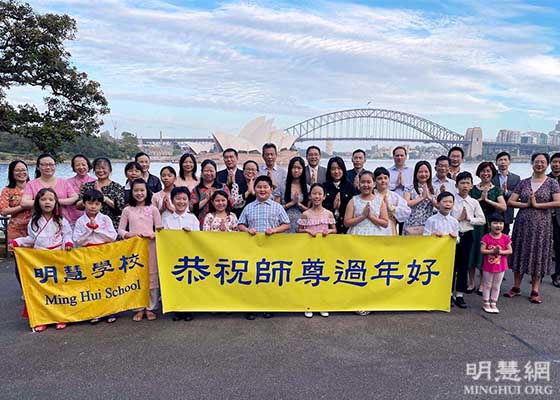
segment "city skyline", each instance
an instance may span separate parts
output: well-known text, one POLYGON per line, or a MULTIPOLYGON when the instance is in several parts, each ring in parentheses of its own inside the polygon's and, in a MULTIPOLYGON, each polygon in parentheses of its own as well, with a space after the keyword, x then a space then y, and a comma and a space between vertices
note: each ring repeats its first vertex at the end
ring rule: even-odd
MULTIPOLYGON (((470 127, 480 126, 484 133, 484 140, 495 140, 499 129, 550 132, 560 118, 556 106, 560 101, 559 6, 553 2, 502 1, 490 6, 479 0, 436 1, 361 1, 249 2, 145 1, 140 3, 121 0, 84 1, 54 0, 28 1, 37 12, 67 13, 77 21, 77 39, 67 44, 75 65, 100 83, 112 110, 103 129, 112 132, 131 131, 142 137, 158 137, 160 129, 168 137, 194 136, 204 138, 217 131, 235 133, 250 120, 262 115, 275 120, 275 125, 283 128, 327 112, 351 108, 387 108, 421 116, 462 134, 470 127)), ((7 97, 12 103, 39 102, 43 94, 30 88, 12 88, 7 97)))

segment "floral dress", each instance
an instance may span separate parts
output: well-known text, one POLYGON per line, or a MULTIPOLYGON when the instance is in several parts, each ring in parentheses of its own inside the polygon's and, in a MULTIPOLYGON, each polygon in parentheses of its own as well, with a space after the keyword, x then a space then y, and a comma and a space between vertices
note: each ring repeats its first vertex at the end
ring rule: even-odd
MULTIPOLYGON (((298 224, 298 220, 300 219, 303 212, 297 204, 285 210, 290 220, 290 228, 289 233, 297 233, 298 224)), ((284 197, 285 189, 280 191, 281 202, 282 206, 286 204, 284 197)), ((298 202, 301 203, 304 201, 304 197, 302 193, 299 193, 298 198, 298 202)), ((306 189, 309 190, 309 187, 306 189)))
MULTIPOLYGON (((403 231, 405 235, 409 235, 412 233, 407 233, 407 228, 416 228, 424 226, 428 218, 434 214, 433 204, 431 198, 423 199, 420 203, 410 207, 411 212, 408 218, 404 223, 403 231)), ((419 192, 416 191, 413 185, 405 187, 405 193, 410 193, 410 199, 412 200, 422 196, 423 188, 419 186, 419 192)), ((420 235, 423 233, 419 233, 420 235)))
MULTIPOLYGON (((101 188, 102 193, 114 202, 114 208, 104 203, 102 204, 100 212, 110 217, 115 228, 118 229, 122 210, 124 209, 125 203, 124 187, 118 183, 111 181, 111 183, 101 188)), ((95 185, 96 181, 83 184, 79 196, 79 200, 82 200, 84 193, 88 190, 96 189, 95 185)))
POLYGON ((322 233, 325 229, 329 229, 329 226, 336 224, 336 220, 333 217, 332 212, 324 208, 321 213, 314 213, 310 210, 306 211, 304 216, 308 218, 300 218, 297 222, 297 224, 302 226, 306 229, 310 231, 314 234, 322 233))
MULTIPOLYGON (((512 245, 513 249, 511 269, 516 272, 525 273, 540 278, 550 274, 552 265, 552 209, 537 209, 530 207, 520 209, 516 217, 512 234, 512 245)), ((553 202, 553 194, 560 193, 560 184, 554 179, 547 177, 540 187, 534 192, 537 203, 553 202)), ((531 191, 531 177, 523 180, 516 186, 513 192, 519 194, 519 202, 528 203, 531 191)))
MULTIPOLYGON (((32 215, 32 209, 27 209, 10 215, 10 217, 7 229, 7 240, 10 241, 20 237, 24 237, 27 236, 27 227, 32 215)), ((0 210, 20 206, 22 196, 24 191, 16 187, 17 188, 11 188, 5 187, 2 191, 0 197, 0 210)))
MULTIPOLYGON (((377 195, 371 200, 363 200, 360 195, 353 196, 354 208, 354 213, 353 217, 357 217, 361 214, 368 203, 369 203, 371 212, 374 216, 379 217, 381 209, 381 205, 383 204, 383 196, 377 195)), ((385 235, 385 228, 377 225, 368 219, 364 219, 364 220, 349 228, 347 234, 370 236, 380 236, 385 235)))
POLYGON ((212 213, 209 213, 205 216, 203 224, 203 231, 233 232, 238 230, 238 221, 236 215, 232 212, 227 215, 227 218, 221 218, 212 213))

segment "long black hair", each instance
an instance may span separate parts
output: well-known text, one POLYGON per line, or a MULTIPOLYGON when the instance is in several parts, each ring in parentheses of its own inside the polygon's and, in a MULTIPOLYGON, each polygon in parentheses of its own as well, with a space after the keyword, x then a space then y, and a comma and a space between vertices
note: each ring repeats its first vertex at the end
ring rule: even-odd
POLYGON ((289 162, 286 181, 286 185, 284 193, 284 199, 285 203, 289 203, 292 199, 291 187, 294 180, 295 179, 292 174, 292 169, 296 162, 299 162, 302 168, 302 173, 298 180, 299 180, 300 192, 303 196, 303 204, 308 205, 308 194, 306 180, 305 167, 305 163, 302 157, 297 157, 293 157, 289 162))
POLYGON ((414 169, 413 178, 413 185, 415 190, 418 194, 420 193, 419 188, 419 183, 417 177, 418 172, 421 166, 425 166, 428 168, 429 174, 429 175, 428 179, 426 183, 431 194, 435 194, 432 182, 432 171, 431 164, 427 161, 420 161, 418 162, 417 162, 414 169))
POLYGON ((147 191, 144 205, 146 206, 150 206, 152 202, 152 193, 147 184, 145 180, 141 178, 136 178, 130 185, 130 195, 129 204, 132 208, 137 206, 137 202, 133 195, 134 186, 137 185, 144 185, 147 191))
MULTIPOLYGON (((14 160, 9 164, 8 169, 8 183, 7 187, 10 188, 14 188, 18 185, 15 179, 14 172, 15 168, 18 163, 22 163, 25 167, 27 171, 28 170, 28 166, 27 165, 24 161, 20 160, 14 160)), ((28 174, 26 183, 27 182, 29 182, 29 174, 28 174)))
POLYGON ((196 176, 197 168, 197 163, 196 159, 194 155, 190 153, 184 153, 181 157, 179 161, 179 174, 180 178, 184 180, 186 179, 183 164, 186 159, 186 158, 190 158, 192 161, 194 165, 192 173, 192 177, 194 180, 198 180, 196 176))
POLYGON ((62 220, 61 209, 57 194, 52 188, 48 187, 41 189, 36 195, 34 201, 33 210, 33 214, 31 220, 31 226, 34 231, 39 231, 38 220, 43 216, 43 212, 40 206, 40 200, 44 195, 45 193, 49 192, 53 194, 55 199, 55 206, 53 210, 53 214, 52 218, 54 222, 58 225, 58 233, 62 228, 62 220))
POLYGON ((328 182, 334 182, 334 179, 332 178, 331 171, 331 167, 333 163, 335 163, 341 168, 343 172, 343 176, 342 177, 341 182, 343 182, 347 180, 347 172, 345 164, 342 158, 337 156, 330 158, 327 165, 326 180, 328 182))

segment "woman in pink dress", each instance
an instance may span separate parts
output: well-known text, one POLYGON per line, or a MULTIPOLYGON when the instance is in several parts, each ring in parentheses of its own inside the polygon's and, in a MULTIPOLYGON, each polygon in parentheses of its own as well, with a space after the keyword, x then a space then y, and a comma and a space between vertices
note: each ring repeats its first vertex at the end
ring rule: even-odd
POLYGON ((48 153, 43 153, 37 158, 35 175, 36 179, 29 181, 24 190, 22 198, 21 205, 24 209, 32 209, 35 197, 42 188, 52 188, 55 192, 62 209, 62 215, 67 221, 69 218, 68 206, 74 205, 78 199, 78 194, 68 184, 66 180, 55 176, 56 163, 54 157, 48 153))
MULTIPOLYGON (((95 181, 96 179, 87 174, 92 170, 92 165, 89 159, 85 156, 81 154, 75 154, 71 161, 72 170, 77 174, 74 177, 67 179, 67 183, 71 190, 80 195, 81 187, 86 183, 95 181)), ((67 206, 68 221, 73 228, 78 218, 84 214, 84 210, 78 210, 74 204, 67 206)))
POLYGON ((157 318, 154 312, 157 308, 159 295, 159 287, 155 235, 154 226, 156 229, 162 227, 161 217, 158 210, 151 203, 152 195, 143 179, 140 178, 135 180, 131 184, 131 197, 128 205, 123 211, 120 222, 118 232, 121 237, 125 239, 136 237, 141 237, 149 239, 149 269, 150 291, 150 303, 148 308, 136 310, 133 320, 137 322, 142 320, 145 314, 148 320, 154 320, 157 318))

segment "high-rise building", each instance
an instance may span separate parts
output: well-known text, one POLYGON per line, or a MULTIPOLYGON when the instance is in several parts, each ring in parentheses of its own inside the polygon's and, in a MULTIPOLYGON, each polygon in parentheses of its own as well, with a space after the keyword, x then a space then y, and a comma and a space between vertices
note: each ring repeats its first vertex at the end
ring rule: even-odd
POLYGON ((520 131, 518 131, 507 129, 501 129, 498 133, 496 140, 496 142, 503 143, 520 143, 521 139, 521 135, 520 131))

